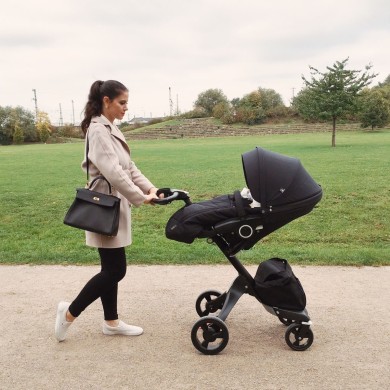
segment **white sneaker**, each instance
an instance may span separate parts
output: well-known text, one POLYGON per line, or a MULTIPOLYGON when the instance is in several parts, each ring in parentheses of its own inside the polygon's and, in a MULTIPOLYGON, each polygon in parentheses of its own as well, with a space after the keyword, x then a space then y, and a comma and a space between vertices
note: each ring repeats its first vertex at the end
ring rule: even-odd
POLYGON ((62 301, 58 304, 57 311, 57 313, 55 327, 55 335, 58 341, 60 342, 65 340, 65 335, 67 330, 72 323, 73 322, 68 322, 66 319, 66 314, 70 305, 70 303, 62 301))
POLYGON ((103 334, 108 335, 117 335, 136 336, 140 335, 144 332, 142 328, 137 326, 129 325, 120 320, 118 326, 112 327, 114 326, 110 326, 105 322, 103 322, 103 334))

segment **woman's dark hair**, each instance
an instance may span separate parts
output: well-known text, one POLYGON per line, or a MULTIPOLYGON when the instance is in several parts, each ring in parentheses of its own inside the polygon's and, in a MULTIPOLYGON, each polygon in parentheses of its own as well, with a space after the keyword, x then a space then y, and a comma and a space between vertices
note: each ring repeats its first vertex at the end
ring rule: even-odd
POLYGON ((90 90, 84 112, 84 118, 81 123, 81 129, 85 135, 90 124, 92 117, 101 115, 103 107, 103 98, 106 96, 111 100, 115 99, 118 96, 123 92, 128 91, 128 89, 121 83, 117 81, 113 80, 102 81, 98 80, 93 83, 90 90))

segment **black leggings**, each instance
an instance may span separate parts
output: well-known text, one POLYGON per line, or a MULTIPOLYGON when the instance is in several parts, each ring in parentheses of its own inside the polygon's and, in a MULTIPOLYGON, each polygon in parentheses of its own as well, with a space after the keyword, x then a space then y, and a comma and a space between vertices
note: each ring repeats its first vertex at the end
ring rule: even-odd
POLYGON ((127 267, 125 249, 123 248, 98 248, 101 260, 101 271, 92 278, 84 287, 76 298, 69 307, 69 311, 74 317, 78 317, 90 304, 100 297, 103 307, 105 320, 114 320, 118 319, 117 306, 118 282, 125 277, 127 267))

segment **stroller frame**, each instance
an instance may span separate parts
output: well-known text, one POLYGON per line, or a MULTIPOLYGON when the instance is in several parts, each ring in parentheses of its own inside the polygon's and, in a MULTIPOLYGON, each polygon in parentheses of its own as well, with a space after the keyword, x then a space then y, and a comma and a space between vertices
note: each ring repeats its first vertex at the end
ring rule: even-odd
POLYGON ((255 286, 255 280, 239 260, 236 255, 230 253, 230 249, 229 245, 222 236, 217 235, 212 238, 212 242, 218 246, 228 260, 236 270, 239 273, 227 291, 219 295, 216 291, 210 290, 200 294, 196 302, 196 310, 201 317, 194 325, 192 329, 191 336, 192 342, 195 348, 204 354, 211 355, 217 354, 225 348, 229 339, 229 334, 226 326, 225 321, 236 304, 244 294, 248 294, 256 298, 270 314, 277 316, 280 321, 288 327, 285 334, 285 339, 288 346, 294 350, 301 351, 308 349, 311 345, 314 338, 310 326, 312 323, 306 309, 302 311, 292 311, 269 306, 263 303, 256 291, 255 286), (218 313, 217 315, 209 315, 209 313, 218 313), (205 305, 202 310, 202 303, 205 305))
POLYGON ((237 271, 238 275, 227 292, 223 294, 218 298, 209 303, 210 309, 214 309, 213 305, 219 306, 223 300, 224 304, 218 317, 224 321, 228 316, 231 311, 242 295, 247 294, 255 297, 265 308, 270 313, 282 319, 290 320, 292 322, 299 322, 310 326, 311 322, 306 309, 300 312, 281 309, 269 306, 262 302, 255 289, 255 280, 235 255, 229 254, 227 245, 223 239, 219 236, 216 236, 213 240, 221 250, 229 261, 237 271))

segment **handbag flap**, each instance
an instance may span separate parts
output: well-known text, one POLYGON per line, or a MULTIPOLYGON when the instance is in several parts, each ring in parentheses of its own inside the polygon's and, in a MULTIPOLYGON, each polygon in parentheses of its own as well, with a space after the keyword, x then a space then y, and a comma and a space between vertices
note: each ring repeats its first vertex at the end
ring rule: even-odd
POLYGON ((82 200, 86 202, 98 204, 105 207, 113 207, 115 204, 120 202, 119 198, 115 196, 89 190, 90 189, 79 188, 81 189, 77 189, 76 198, 82 200))

